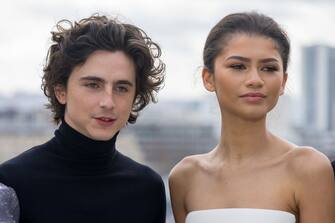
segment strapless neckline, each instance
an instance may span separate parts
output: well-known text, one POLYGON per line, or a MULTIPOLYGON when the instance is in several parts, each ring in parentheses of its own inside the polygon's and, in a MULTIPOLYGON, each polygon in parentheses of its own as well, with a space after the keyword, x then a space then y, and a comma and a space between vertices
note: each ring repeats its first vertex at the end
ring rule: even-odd
POLYGON ((246 208, 223 208, 221 209, 209 209, 192 211, 187 214, 186 218, 185 223, 296 223, 295 215, 289 212, 285 211, 270 209, 246 208))

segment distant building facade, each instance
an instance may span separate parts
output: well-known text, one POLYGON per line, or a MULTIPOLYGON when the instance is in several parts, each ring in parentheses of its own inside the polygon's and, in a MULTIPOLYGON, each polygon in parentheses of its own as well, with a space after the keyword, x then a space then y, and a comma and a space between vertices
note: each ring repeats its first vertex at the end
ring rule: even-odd
POLYGON ((220 118, 213 118, 220 115, 219 113, 215 114, 210 111, 212 101, 205 98, 202 99, 182 101, 175 100, 163 102, 150 106, 139 118, 135 125, 130 125, 127 131, 132 132, 136 137, 142 151, 148 164, 156 169, 160 174, 164 175, 168 174, 174 165, 186 156, 194 154, 204 153, 213 149, 218 142, 218 133, 217 129, 220 124, 220 118))
POLYGON ((301 127, 300 132, 302 141, 318 149, 323 152, 331 158, 335 158, 335 48, 329 46, 319 45, 303 47, 302 73, 303 87, 304 121, 301 127))
POLYGON ((303 71, 302 75, 303 81, 303 89, 305 112, 305 122, 307 126, 314 130, 321 131, 335 131, 335 48, 318 45, 316 46, 311 46, 303 48, 303 71))

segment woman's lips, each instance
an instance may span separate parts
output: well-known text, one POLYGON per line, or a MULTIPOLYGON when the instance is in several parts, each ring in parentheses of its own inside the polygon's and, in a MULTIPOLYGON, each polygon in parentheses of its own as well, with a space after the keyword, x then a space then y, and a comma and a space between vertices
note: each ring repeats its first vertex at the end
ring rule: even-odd
POLYGON ((258 92, 253 92, 251 93, 247 93, 240 96, 242 98, 246 101, 249 102, 260 102, 264 100, 264 98, 265 98, 267 97, 263 94, 258 92))

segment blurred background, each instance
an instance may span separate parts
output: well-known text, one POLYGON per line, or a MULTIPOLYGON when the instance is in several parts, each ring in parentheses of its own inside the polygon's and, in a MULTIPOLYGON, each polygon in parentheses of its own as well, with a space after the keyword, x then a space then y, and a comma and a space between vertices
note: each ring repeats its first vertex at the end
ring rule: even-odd
MULTIPOLYGON (((121 0, 88 0, 84 1, 74 0, 30 0, 24 1, 1 1, 0 16, 0 50, 0 163, 35 145, 43 143, 53 136, 53 132, 56 127, 52 124, 50 112, 43 107, 46 101, 40 88, 42 72, 47 50, 50 44, 50 32, 59 19, 77 20, 97 12, 117 17, 122 21, 134 24, 145 30, 152 39, 160 44, 163 52, 162 58, 167 65, 165 86, 159 94, 159 103, 149 105, 141 114, 136 125, 128 125, 120 134, 117 148, 137 161, 147 164, 160 173, 166 182, 169 171, 183 157, 191 154, 208 152, 217 144, 220 131, 220 115, 215 96, 205 91, 201 81, 202 51, 208 32, 221 18, 229 13, 254 10, 271 16, 288 32, 292 46, 292 51, 289 69, 289 79, 286 92, 270 115, 268 124, 271 131, 299 145, 307 145, 315 147, 331 159, 335 158, 335 0, 285 0, 277 1, 255 0, 186 0, 182 1, 172 0, 141 1, 121 0)), ((174 223, 169 207, 167 223, 174 223)))

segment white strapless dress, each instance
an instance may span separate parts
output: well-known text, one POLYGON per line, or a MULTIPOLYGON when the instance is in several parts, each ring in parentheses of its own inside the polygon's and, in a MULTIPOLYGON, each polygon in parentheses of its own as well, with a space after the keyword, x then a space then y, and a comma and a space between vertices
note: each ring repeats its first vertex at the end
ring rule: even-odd
POLYGON ((185 223, 295 223, 296 221, 295 216, 291 213, 284 211, 275 210, 269 209, 243 208, 226 208, 222 209, 211 209, 205 210, 193 211, 187 214, 185 223))

